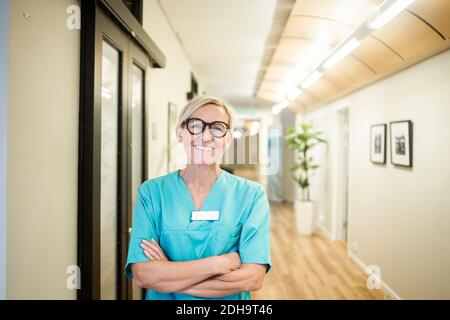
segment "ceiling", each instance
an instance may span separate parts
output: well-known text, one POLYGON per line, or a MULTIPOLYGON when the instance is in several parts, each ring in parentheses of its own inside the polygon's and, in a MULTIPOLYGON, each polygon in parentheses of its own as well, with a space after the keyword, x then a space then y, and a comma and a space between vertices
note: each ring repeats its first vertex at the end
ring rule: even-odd
MULTIPOLYGON (((404 68, 449 47, 450 27, 450 0, 417 0, 406 9, 380 29, 372 33, 355 49, 335 66, 325 71, 320 79, 307 89, 294 101, 288 106, 292 109, 302 111, 310 110, 326 102, 337 98, 404 68)), ((354 32, 384 0, 298 0, 292 10, 275 51, 257 90, 257 97, 275 103, 282 100, 290 88, 294 87, 322 62, 338 44, 354 32)))
MULTIPOLYGON (((237 107, 271 107, 285 97, 290 88, 297 85, 327 58, 333 50, 363 24, 385 0, 191 0, 187 1, 171 0, 158 0, 207 93, 221 96, 237 107)), ((380 29, 372 33, 353 51, 333 67, 323 72, 322 77, 307 89, 295 100, 288 107, 296 111, 307 111, 396 72, 450 47, 450 0, 416 0, 406 9, 380 29)))
POLYGON ((171 0, 159 0, 160 5, 170 22, 194 69, 206 92, 223 97, 233 105, 237 107, 271 107, 272 103, 266 100, 259 100, 255 98, 255 92, 264 74, 261 64, 268 64, 272 56, 291 10, 295 0, 193 0, 186 1, 171 0))

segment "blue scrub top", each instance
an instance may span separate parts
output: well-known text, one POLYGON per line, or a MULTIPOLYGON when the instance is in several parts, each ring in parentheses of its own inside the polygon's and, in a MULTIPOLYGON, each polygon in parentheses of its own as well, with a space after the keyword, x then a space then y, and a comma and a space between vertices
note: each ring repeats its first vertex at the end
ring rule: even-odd
MULTIPOLYGON (((194 260, 223 254, 231 252, 239 252, 242 263, 267 264, 267 273, 271 267, 270 242, 270 210, 266 194, 262 186, 252 181, 231 174, 223 170, 214 183, 202 206, 201 211, 219 211, 219 221, 191 221, 191 213, 196 210, 192 197, 178 170, 167 175, 146 181, 139 189, 134 211, 134 218, 125 272, 127 277, 132 278, 131 264, 149 261, 139 244, 144 240, 155 239, 159 244, 170 261, 181 261, 194 260)), ((250 299, 250 291, 219 298, 204 298, 178 293, 163 293, 147 289, 146 300, 167 299, 250 299)))

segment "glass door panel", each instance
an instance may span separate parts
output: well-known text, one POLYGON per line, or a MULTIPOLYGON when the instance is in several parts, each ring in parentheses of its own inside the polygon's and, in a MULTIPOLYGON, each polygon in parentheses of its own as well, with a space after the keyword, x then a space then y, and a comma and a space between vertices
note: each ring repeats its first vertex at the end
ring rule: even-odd
POLYGON ((101 116, 101 217, 100 217, 101 229, 100 241, 101 245, 101 259, 100 263, 101 271, 101 299, 117 299, 117 268, 118 254, 117 250, 118 238, 118 175, 118 153, 119 123, 120 79, 120 52, 105 41, 103 41, 102 50, 102 78, 101 97, 102 97, 101 116))

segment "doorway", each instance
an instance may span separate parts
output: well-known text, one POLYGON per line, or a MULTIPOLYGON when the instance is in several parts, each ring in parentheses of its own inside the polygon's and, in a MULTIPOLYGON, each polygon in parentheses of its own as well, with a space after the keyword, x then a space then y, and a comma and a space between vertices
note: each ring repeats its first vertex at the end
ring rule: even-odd
POLYGON ((342 240, 347 241, 348 235, 348 187, 349 165, 349 114, 348 107, 338 110, 337 112, 338 118, 338 148, 339 152, 337 153, 338 161, 338 174, 337 197, 337 221, 334 233, 334 238, 337 240, 342 240))
POLYGON ((81 288, 78 292, 78 299, 103 299, 108 300, 143 299, 143 291, 125 277, 124 272, 133 218, 133 210, 138 188, 147 178, 146 125, 147 78, 152 65, 152 60, 148 52, 137 40, 136 32, 131 31, 120 24, 116 16, 128 8, 120 1, 83 1, 84 7, 82 12, 86 29, 82 41, 82 62, 81 66, 79 168, 78 261, 81 272, 81 288))

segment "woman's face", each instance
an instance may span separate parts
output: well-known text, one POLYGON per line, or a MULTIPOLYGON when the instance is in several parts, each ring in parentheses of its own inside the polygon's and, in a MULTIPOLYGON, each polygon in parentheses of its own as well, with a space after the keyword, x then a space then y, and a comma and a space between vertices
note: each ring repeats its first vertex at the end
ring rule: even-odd
MULTIPOLYGON (((187 156, 188 164, 204 164, 209 165, 219 163, 225 151, 229 146, 232 141, 230 131, 228 130, 225 136, 221 138, 216 137, 211 133, 210 129, 207 125, 202 133, 196 134, 191 134, 185 126, 177 129, 177 134, 184 146, 187 156)), ((193 112, 189 118, 189 119, 196 118, 208 123, 219 121, 229 124, 229 118, 227 113, 224 108, 212 104, 208 104, 193 112)))

